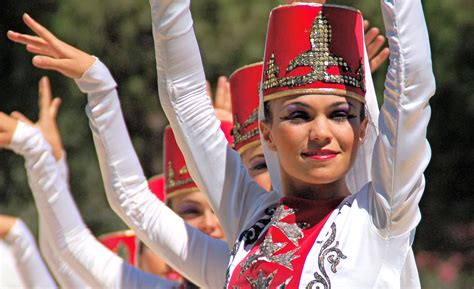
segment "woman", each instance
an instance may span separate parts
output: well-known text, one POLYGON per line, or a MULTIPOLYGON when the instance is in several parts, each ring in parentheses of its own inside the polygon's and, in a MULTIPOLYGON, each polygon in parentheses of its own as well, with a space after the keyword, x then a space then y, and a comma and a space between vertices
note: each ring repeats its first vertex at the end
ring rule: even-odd
MULTIPOLYGON (((399 1, 381 2, 389 43, 391 60, 386 83, 385 100, 379 120, 380 133, 374 146, 374 159, 357 158, 358 148, 370 135, 366 128, 369 121, 364 113, 365 91, 362 20, 358 11, 339 7, 299 4, 275 9, 271 15, 264 62, 263 93, 266 111, 261 127, 264 143, 276 156, 281 166, 268 165, 281 175, 281 191, 286 197, 280 200, 273 194, 267 194, 254 183, 240 165, 240 159, 226 147, 205 94, 204 76, 189 11, 189 1, 151 1, 160 95, 160 99, 184 154, 193 178, 208 196, 224 228, 229 243, 236 241, 229 269, 228 286, 262 288, 284 286, 288 288, 322 286, 326 288, 399 288, 405 263, 414 266, 411 250, 414 232, 420 218, 418 203, 424 188, 423 172, 431 156, 425 138, 430 113, 428 102, 434 91, 428 38, 420 1, 399 1), (364 169, 368 162, 372 170, 364 169)), ((417 275, 408 276, 410 287, 419 287, 417 275)))

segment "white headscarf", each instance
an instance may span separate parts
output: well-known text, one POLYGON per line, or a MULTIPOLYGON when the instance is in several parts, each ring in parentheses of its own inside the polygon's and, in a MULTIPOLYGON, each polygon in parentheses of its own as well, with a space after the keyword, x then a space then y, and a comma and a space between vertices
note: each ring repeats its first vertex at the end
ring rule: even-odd
MULTIPOLYGON (((375 142, 378 132, 377 122, 379 114, 379 109, 372 77, 370 69, 370 65, 366 49, 364 49, 365 59, 364 63, 366 92, 365 99, 366 116, 369 121, 364 141, 359 147, 356 158, 353 165, 346 176, 346 184, 351 193, 355 193, 362 189, 364 185, 371 181, 371 168, 372 154, 375 142)), ((268 148, 261 132, 260 134, 261 140, 267 165, 270 175, 272 183, 273 191, 282 194, 282 188, 279 162, 277 154, 268 148)), ((259 121, 264 120, 263 94, 260 90, 259 115, 259 121)), ((365 48, 365 38, 363 44, 365 48)))

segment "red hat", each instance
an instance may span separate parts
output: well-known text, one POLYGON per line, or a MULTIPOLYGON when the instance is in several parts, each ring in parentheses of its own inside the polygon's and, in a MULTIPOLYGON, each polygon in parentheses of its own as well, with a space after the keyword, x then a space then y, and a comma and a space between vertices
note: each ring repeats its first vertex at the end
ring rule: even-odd
POLYGON ((264 101, 290 95, 309 94, 332 94, 351 97, 365 103, 364 46, 364 38, 363 21, 360 11, 348 7, 310 3, 298 3, 291 5, 284 5, 271 10, 267 34, 264 61, 264 68, 262 88, 264 101))
MULTIPOLYGON (((165 184, 165 189, 166 199, 169 199, 178 195, 199 191, 198 187, 192 179, 187 168, 184 157, 178 145, 177 145, 175 137, 171 127, 167 126, 164 133, 164 162, 165 184)), ((233 139, 230 133, 232 128, 232 123, 224 121, 221 121, 221 128, 224 132, 224 134, 229 143, 231 143, 233 139)))
POLYGON ((230 85, 234 126, 232 132, 234 139, 233 148, 241 154, 248 149, 252 147, 260 144, 258 121, 259 87, 262 77, 263 63, 259 62, 245 66, 236 70, 230 77, 230 85))
POLYGON ((130 230, 126 230, 124 231, 119 231, 106 234, 99 237, 98 236, 98 240, 106 247, 113 252, 125 260, 130 264, 134 266, 137 264, 137 257, 136 259, 137 251, 137 239, 134 232, 130 230))
POLYGON ((165 180, 164 175, 161 174, 159 175, 154 176, 148 180, 148 184, 151 191, 155 196, 163 202, 164 202, 165 198, 164 185, 165 187, 165 180))

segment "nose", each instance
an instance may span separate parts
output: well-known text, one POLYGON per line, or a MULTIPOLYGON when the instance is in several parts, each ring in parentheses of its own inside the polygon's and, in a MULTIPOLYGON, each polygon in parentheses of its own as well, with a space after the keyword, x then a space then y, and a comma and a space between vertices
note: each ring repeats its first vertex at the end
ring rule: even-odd
POLYGON ((221 239, 225 236, 224 235, 223 232, 217 217, 212 211, 207 211, 204 215, 204 217, 202 225, 203 226, 201 231, 202 231, 206 234, 214 238, 221 239))
POLYGON ((315 142, 320 145, 322 144, 322 145, 330 143, 333 137, 327 119, 326 119, 322 117, 318 117, 316 118, 315 118, 312 124, 311 128, 309 132, 309 140, 315 142))

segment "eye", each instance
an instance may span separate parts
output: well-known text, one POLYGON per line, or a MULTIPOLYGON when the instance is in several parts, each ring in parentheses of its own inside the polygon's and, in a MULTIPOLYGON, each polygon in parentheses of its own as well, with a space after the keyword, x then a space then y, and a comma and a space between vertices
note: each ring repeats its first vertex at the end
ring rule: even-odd
POLYGON ((253 161, 250 165, 250 170, 260 170, 267 169, 267 165, 265 160, 263 159, 253 161))
POLYGON ((197 206, 193 205, 185 205, 177 209, 176 213, 184 219, 189 219, 198 217, 202 215, 203 214, 202 209, 197 206))
POLYGON ((347 110, 335 110, 337 111, 333 111, 330 115, 330 118, 333 120, 341 122, 357 117, 356 115, 352 114, 347 110))
POLYGON ((284 121, 287 120, 288 120, 293 123, 301 123, 310 120, 310 116, 307 112, 300 110, 296 110, 298 111, 293 111, 289 113, 286 116, 279 118, 284 121))

